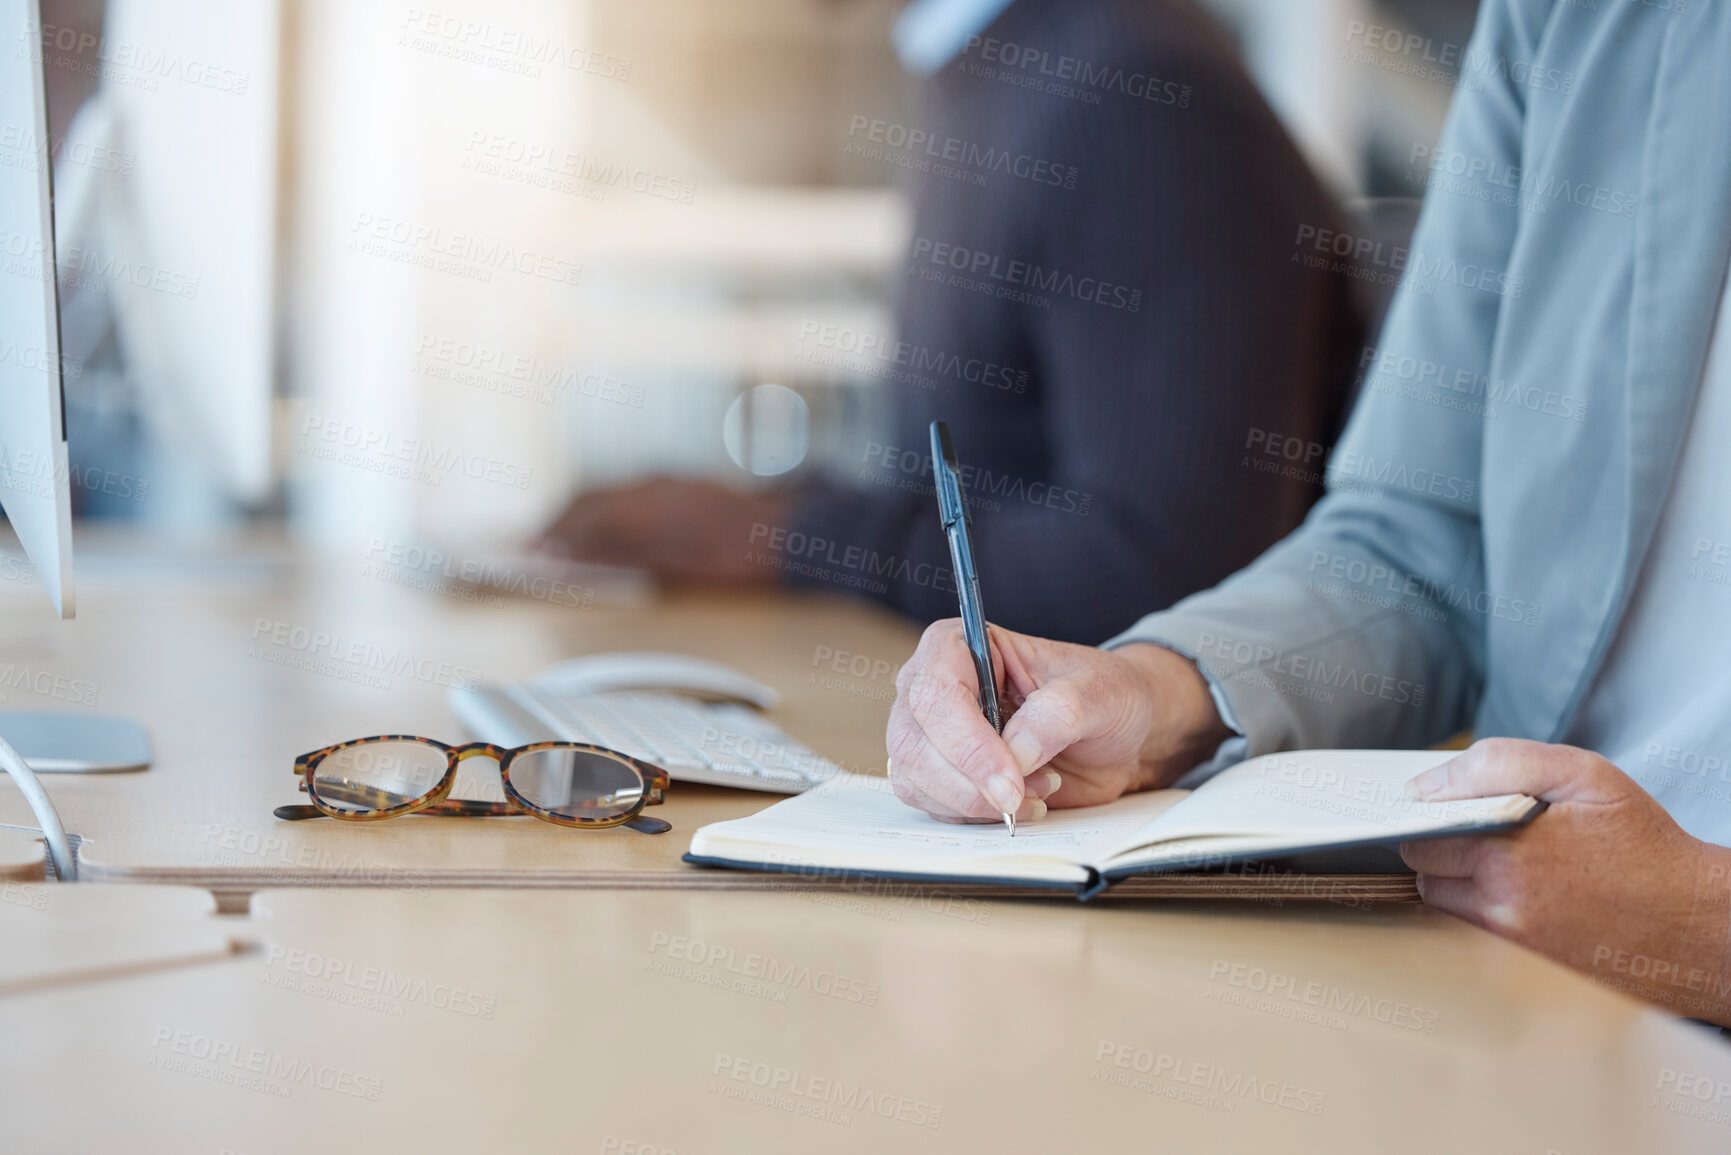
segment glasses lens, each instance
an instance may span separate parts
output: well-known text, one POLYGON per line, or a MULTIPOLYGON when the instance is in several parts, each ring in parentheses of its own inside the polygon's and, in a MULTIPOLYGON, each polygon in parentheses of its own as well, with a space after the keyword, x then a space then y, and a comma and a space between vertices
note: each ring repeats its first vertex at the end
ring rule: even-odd
POLYGON ((632 810, 642 798, 646 786, 639 772, 622 761, 591 752, 560 748, 553 748, 517 754, 509 765, 509 784, 527 803, 562 817, 600 819, 620 816, 632 810))
POLYGON ((313 772, 312 789, 318 799, 331 809, 354 812, 383 810, 403 805, 429 794, 444 777, 449 763, 445 752, 437 747, 414 741, 385 740, 346 747, 325 757, 313 772))

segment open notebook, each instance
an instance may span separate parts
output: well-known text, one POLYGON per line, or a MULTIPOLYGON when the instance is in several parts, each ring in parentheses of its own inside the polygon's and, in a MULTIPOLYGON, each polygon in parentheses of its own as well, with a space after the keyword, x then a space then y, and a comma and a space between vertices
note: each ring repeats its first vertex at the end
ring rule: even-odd
POLYGON ((1053 811, 1041 821, 1019 824, 1013 839, 1003 825, 944 824, 896 799, 886 779, 848 774, 745 818, 712 824, 697 830, 685 861, 740 869, 1051 887, 1090 897, 1118 879, 1136 874, 1199 869, 1301 852, 1503 829, 1524 823, 1543 807, 1524 794, 1432 804, 1418 801, 1404 789, 1411 777, 1456 755, 1451 751, 1317 750, 1261 756, 1227 769, 1193 791, 1165 790, 1131 795, 1105 806, 1053 811))

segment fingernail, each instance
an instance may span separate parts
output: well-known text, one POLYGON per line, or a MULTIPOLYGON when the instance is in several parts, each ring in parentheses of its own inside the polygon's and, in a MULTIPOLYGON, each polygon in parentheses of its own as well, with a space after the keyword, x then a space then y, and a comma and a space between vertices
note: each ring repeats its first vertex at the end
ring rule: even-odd
POLYGON ((1058 772, 1049 770, 1044 770, 1029 776, 1024 783, 1025 787, 1035 796, 1043 800, 1054 794, 1063 782, 1058 772))
POLYGON ((1008 742, 1009 749, 1018 764, 1024 777, 1036 768, 1040 760, 1040 749, 1038 741, 1031 735, 1024 731, 1016 734, 1008 742))
POLYGON ((1021 782, 1007 777, 994 776, 987 784, 986 791, 993 804, 1000 810, 1014 813, 1022 803, 1024 797, 1021 782))
POLYGON ((1045 817, 1048 811, 1046 803, 1036 798, 1030 798, 1025 801, 1017 818, 1018 822, 1034 821, 1045 817))
POLYGON ((1447 781, 1447 775, 1442 767, 1435 767, 1415 777, 1406 784, 1406 790, 1409 795, 1422 800, 1439 791, 1447 781))

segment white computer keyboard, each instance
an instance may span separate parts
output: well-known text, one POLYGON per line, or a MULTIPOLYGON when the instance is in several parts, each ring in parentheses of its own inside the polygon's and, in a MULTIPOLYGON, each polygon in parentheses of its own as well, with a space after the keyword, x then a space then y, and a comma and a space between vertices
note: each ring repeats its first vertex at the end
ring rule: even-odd
POLYGON ((608 747, 655 764, 678 780, 782 793, 798 793, 839 772, 841 768, 795 740, 749 708, 734 704, 714 704, 663 691, 620 690, 569 696, 517 683, 454 688, 449 701, 460 722, 477 739, 511 747, 549 740, 579 741, 608 747))

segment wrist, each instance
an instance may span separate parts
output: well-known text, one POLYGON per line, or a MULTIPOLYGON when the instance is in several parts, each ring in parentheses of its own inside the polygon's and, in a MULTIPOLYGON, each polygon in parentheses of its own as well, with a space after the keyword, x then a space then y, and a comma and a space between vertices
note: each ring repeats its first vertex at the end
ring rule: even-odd
POLYGON ((1715 997, 1718 1013, 1701 1016, 1731 1028, 1731 849, 1685 835, 1693 845, 1693 884, 1685 922, 1686 935, 1680 954, 1694 960, 1710 977, 1706 984, 1715 997))
POLYGON ((1220 745, 1233 735, 1219 714, 1205 677, 1192 661, 1173 650, 1153 643, 1134 643, 1114 650, 1132 669, 1146 706, 1147 727, 1141 743, 1136 789, 1157 789, 1168 785, 1189 769, 1211 758, 1220 745))

